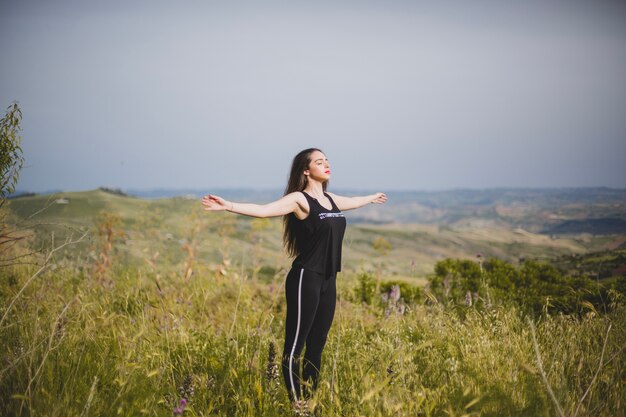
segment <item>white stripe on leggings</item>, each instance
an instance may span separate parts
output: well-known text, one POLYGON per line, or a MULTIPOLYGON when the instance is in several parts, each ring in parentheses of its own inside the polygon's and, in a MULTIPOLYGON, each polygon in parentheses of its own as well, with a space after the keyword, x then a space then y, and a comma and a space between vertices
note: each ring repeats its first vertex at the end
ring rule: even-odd
POLYGON ((292 390, 294 396, 294 400, 297 400, 297 396, 293 379, 292 364, 293 366, 293 357, 295 350, 298 338, 301 318, 301 287, 304 269, 302 267, 300 274, 299 284, 298 289, 298 317, 296 331, 293 345, 290 356, 289 363, 289 371, 290 379, 292 390))

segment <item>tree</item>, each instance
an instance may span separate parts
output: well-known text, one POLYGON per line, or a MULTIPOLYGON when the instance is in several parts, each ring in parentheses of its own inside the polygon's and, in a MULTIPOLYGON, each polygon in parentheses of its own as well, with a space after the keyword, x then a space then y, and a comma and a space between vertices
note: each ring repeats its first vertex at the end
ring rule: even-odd
MULTIPOLYGON (((22 113, 17 103, 14 103, 7 108, 7 113, 0 121, 0 268, 0 272, 6 271, 8 267, 30 262, 24 260, 36 253, 44 251, 32 251, 20 252, 16 250, 16 244, 27 237, 23 232, 31 227, 8 223, 8 210, 4 205, 9 194, 14 192, 22 165, 24 160, 20 144, 21 140, 19 133, 21 129, 22 113)), ((0 320, 0 327, 9 316, 12 308, 17 302, 29 284, 41 274, 50 264, 51 260, 55 254, 66 246, 81 242, 87 235, 87 231, 77 239, 73 240, 71 235, 62 244, 52 248, 47 252, 39 269, 22 284, 20 289, 7 305, 0 320)))
POLYGON ((16 102, 7 108, 7 113, 0 121, 0 266, 7 266, 18 262, 23 255, 15 253, 15 245, 26 237, 20 227, 8 222, 9 212, 4 206, 8 195, 14 191, 23 161, 22 150, 20 146, 21 138, 19 134, 21 126, 22 113, 16 102))
POLYGON ((22 113, 17 103, 14 103, 7 108, 6 115, 0 121, 0 196, 1 200, 0 205, 3 205, 7 197, 10 193, 14 192, 22 165, 24 160, 20 144, 21 140, 19 132, 21 128, 22 113))

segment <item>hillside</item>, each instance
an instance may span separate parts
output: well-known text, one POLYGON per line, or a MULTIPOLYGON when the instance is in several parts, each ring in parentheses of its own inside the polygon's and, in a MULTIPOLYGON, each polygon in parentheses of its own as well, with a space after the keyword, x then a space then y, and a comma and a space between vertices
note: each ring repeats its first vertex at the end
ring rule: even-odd
MULTIPOLYGON (((170 198, 148 200, 100 190, 44 196, 25 196, 8 202, 21 230, 35 231, 11 250, 57 247, 68 236, 89 232, 88 240, 56 254, 42 267, 44 256, 29 256, 27 262, 0 269, 0 351, 5 363, 0 378, 0 415, 116 415, 281 416, 293 414, 279 371, 285 331, 284 278, 288 262, 281 249, 281 221, 203 212, 198 199, 170 198)), ((451 224, 359 223, 350 220, 346 235, 344 270, 337 282, 337 302, 334 321, 327 338, 321 384, 310 404, 323 416, 443 415, 552 416, 558 408, 581 411, 580 415, 621 415, 626 390, 622 363, 626 362, 625 266, 624 235, 565 234, 560 237, 534 233, 521 227, 467 213, 451 224), (549 259, 553 262, 518 262, 521 257, 549 259)))
MULTIPOLYGON (((601 221, 608 219, 620 219, 626 221, 626 190, 599 187, 595 188, 557 188, 535 189, 513 188, 483 189, 467 189, 436 191, 388 191, 389 200, 386 205, 366 207, 351 215, 352 222, 378 223, 410 223, 450 225, 471 218, 504 223, 512 227, 519 227, 536 232, 549 229, 571 221, 582 221, 591 218, 601 221)), ((216 189, 210 191, 229 199, 240 201, 270 201, 282 195, 282 190, 224 189, 216 189)), ((129 194, 144 198, 166 198, 183 195, 199 198, 207 191, 190 189, 176 190, 161 189, 152 191, 138 190, 127 191, 129 194)), ((380 190, 332 189, 340 195, 360 195, 373 193, 380 190)), ((573 233, 594 233, 595 225, 588 229, 584 224, 573 233)), ((603 235, 617 232, 609 228, 600 230, 603 235)))
MULTIPOLYGON (((545 226, 546 220, 558 214, 563 220, 592 211, 595 217, 602 215, 622 216, 622 192, 607 190, 608 198, 600 191, 583 193, 563 192, 552 195, 548 192, 496 191, 491 192, 423 193, 421 202, 410 201, 409 194, 391 194, 388 207, 372 205, 347 214, 349 224, 344 243, 344 271, 377 270, 408 279, 422 277, 430 273, 435 262, 448 257, 473 258, 479 253, 486 257, 495 257, 514 262, 522 258, 550 259, 555 257, 613 248, 624 242, 624 236, 619 234, 593 235, 576 233, 559 238, 530 231, 545 226), (372 242, 381 237, 391 243, 391 250, 382 252, 375 249, 372 242), (422 219, 410 224, 399 221, 383 220, 394 211, 400 219, 422 219), (525 194, 525 207, 519 206, 525 194), (599 200, 606 197, 609 202, 603 203, 599 200), (604 207, 599 213, 595 207, 604 207)), ((198 261, 217 264, 226 259, 246 267, 261 262, 264 272, 271 273, 285 268, 290 264, 282 250, 281 219, 255 219, 223 213, 208 213, 202 210, 198 199, 179 197, 149 200, 100 190, 83 192, 67 192, 50 195, 26 196, 10 200, 10 207, 17 217, 36 223, 34 241, 44 245, 54 231, 57 241, 70 233, 77 234, 80 230, 91 229, 91 239, 75 249, 82 257, 94 253, 98 244, 95 226, 103 221, 103 213, 113 213, 120 222, 114 227, 122 233, 116 244, 117 256, 132 263, 143 264, 153 258, 164 267, 185 259, 191 246, 195 248, 198 261)), ((249 201, 266 201, 262 192, 249 201)), ((251 195, 240 191, 241 201, 251 195)))

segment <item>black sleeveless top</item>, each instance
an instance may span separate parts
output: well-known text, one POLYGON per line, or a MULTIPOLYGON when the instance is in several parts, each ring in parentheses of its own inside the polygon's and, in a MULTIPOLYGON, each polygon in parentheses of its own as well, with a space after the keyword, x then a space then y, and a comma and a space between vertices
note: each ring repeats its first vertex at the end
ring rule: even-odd
POLYGON ((299 254, 293 261, 292 267, 305 269, 324 274, 328 278, 341 270, 342 242, 346 226, 346 219, 329 195, 324 193, 331 203, 332 209, 328 210, 306 192, 302 191, 309 204, 309 214, 306 219, 300 220, 294 215, 295 237, 296 246, 299 254))

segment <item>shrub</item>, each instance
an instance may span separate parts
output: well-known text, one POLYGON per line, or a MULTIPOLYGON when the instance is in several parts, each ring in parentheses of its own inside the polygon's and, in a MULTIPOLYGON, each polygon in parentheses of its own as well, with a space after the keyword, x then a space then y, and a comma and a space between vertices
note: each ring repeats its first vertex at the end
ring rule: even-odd
POLYGON ((591 305, 598 309, 606 299, 608 288, 582 275, 568 276, 549 263, 533 261, 527 261, 518 267, 497 259, 491 259, 482 264, 467 260, 447 259, 436 263, 434 276, 429 278, 430 289, 435 296, 456 305, 468 305, 467 296, 471 295, 475 306, 482 307, 486 302, 513 303, 523 311, 536 315, 543 313, 562 313, 569 314, 581 312, 585 306, 591 305))

